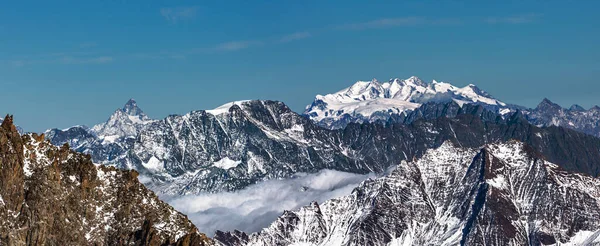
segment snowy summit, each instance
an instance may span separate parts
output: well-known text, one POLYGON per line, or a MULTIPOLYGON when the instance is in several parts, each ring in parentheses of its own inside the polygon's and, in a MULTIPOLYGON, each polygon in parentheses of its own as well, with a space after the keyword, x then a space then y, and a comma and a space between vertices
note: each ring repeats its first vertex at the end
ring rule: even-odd
POLYGON ((386 120, 390 115, 406 113, 415 109, 428 102, 445 102, 454 101, 460 105, 467 103, 472 103, 485 105, 495 109, 506 107, 505 103, 501 102, 472 84, 461 88, 445 82, 438 82, 434 80, 429 84, 417 77, 413 76, 404 80, 397 78, 381 83, 375 79, 368 81, 358 81, 354 85, 332 94, 323 95, 317 95, 313 103, 307 107, 304 114, 313 120, 332 128, 346 125, 339 122, 350 118, 354 121, 363 122, 370 122, 380 120, 386 120))

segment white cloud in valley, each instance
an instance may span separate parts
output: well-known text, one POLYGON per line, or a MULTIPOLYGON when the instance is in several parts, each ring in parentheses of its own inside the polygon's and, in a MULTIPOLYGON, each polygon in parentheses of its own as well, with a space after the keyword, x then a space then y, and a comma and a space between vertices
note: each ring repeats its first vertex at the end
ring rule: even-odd
POLYGON ((286 210, 294 210, 307 205, 314 200, 321 203, 332 198, 348 195, 360 182, 375 176, 371 174, 367 175, 355 174, 330 170, 323 170, 314 174, 298 174, 293 178, 282 180, 271 180, 252 185, 240 191, 209 194, 191 195, 175 198, 171 200, 166 199, 175 209, 187 215, 200 230, 211 235, 217 230, 225 231, 240 230, 249 233, 259 231, 270 224, 286 210))

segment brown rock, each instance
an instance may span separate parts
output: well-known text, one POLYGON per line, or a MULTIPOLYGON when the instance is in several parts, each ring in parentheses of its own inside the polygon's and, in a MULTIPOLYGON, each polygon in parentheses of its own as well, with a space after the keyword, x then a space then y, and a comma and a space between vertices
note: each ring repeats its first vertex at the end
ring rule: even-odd
POLYGON ((113 167, 97 166, 92 163, 89 156, 71 151, 67 146, 57 147, 44 140, 44 135, 31 134, 20 136, 13 124, 13 116, 7 116, 0 127, 0 245, 212 245, 213 241, 199 232, 186 216, 176 211, 169 205, 159 200, 157 196, 138 181, 138 172, 119 170, 113 167))

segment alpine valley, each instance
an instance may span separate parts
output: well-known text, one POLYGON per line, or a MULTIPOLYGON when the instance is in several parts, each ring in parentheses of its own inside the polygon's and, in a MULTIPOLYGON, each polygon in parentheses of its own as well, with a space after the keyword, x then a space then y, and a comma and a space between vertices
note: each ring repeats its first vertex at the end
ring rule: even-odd
POLYGON ((80 125, 64 129, 51 129, 42 134, 19 134, 10 117, 3 122, 2 155, 2 178, 1 183, 0 218, 20 218, 1 225, 0 236, 7 242, 44 242, 58 244, 71 240, 85 244, 268 245, 589 245, 600 244, 600 106, 585 109, 576 105, 564 108, 545 99, 534 109, 501 101, 474 85, 459 87, 449 83, 433 81, 428 83, 414 76, 406 79, 359 81, 349 87, 332 94, 318 95, 302 114, 296 113, 281 101, 255 100, 230 102, 212 110, 199 110, 160 119, 150 119, 133 99, 108 117, 107 121, 91 127, 80 125), (269 226, 257 232, 216 231, 214 239, 206 238, 186 217, 158 199, 222 192, 234 193, 265 181, 293 179, 299 174, 313 174, 327 169, 357 174, 375 173, 379 177, 364 181, 348 195, 300 207, 282 207, 286 211, 269 226), (47 213, 58 206, 63 210, 43 222, 30 209, 47 213), (62 227, 64 220, 75 228, 53 230, 62 227), (41 195, 52 201, 41 205, 41 195), (63 230, 74 231, 69 239, 63 230))

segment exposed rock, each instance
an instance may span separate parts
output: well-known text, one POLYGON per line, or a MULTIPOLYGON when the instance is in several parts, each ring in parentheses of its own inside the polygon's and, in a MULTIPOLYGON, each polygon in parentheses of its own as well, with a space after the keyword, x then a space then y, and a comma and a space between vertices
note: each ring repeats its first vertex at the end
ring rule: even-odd
POLYGON ((559 243, 563 245, 600 245, 600 180, 582 174, 567 172, 558 166, 544 160, 530 147, 516 141, 506 143, 494 144, 478 149, 456 147, 447 142, 437 149, 428 151, 421 159, 410 162, 404 161, 388 176, 363 182, 351 195, 327 201, 319 206, 312 204, 297 211, 287 211, 269 227, 249 236, 245 234, 217 232, 215 239, 225 245, 462 245, 546 245, 559 243))
POLYGON ((578 105, 572 105, 569 109, 563 108, 559 105, 554 103, 547 99, 544 99, 535 109, 531 109, 524 112, 528 120, 533 124, 540 126, 559 126, 577 130, 600 138, 600 110, 597 109, 597 106, 587 110, 578 105))
MULTIPOLYGON (((184 115, 174 115, 144 125, 135 138, 128 138, 128 142, 116 142, 112 144, 122 146, 110 152, 106 147, 96 148, 94 144, 76 150, 91 154, 95 162, 110 164, 125 169, 135 169, 148 178, 147 185, 157 193, 170 195, 237 190, 264 180, 289 177, 298 172, 314 173, 325 168, 355 173, 382 172, 401 161, 421 156, 427 149, 439 147, 446 139, 465 147, 478 147, 490 143, 515 139, 525 142, 540 152, 549 160, 562 166, 568 170, 583 172, 595 176, 600 175, 600 139, 560 127, 540 128, 530 124, 519 111, 502 116, 479 105, 464 104, 461 108, 457 103, 427 103, 406 116, 401 122, 350 124, 344 129, 332 130, 319 126, 312 121, 295 113, 282 103, 274 101, 247 101, 227 104, 214 110, 193 111, 184 115)), ((76 139, 86 139, 83 135, 76 139)))
POLYGON ((0 128, 0 245, 209 245, 213 242, 197 231, 196 227, 185 216, 157 198, 155 194, 143 186, 138 180, 136 171, 119 170, 114 167, 97 166, 92 163, 89 155, 77 153, 69 149, 68 144, 58 148, 44 139, 44 135, 30 134, 20 136, 13 123, 11 116, 7 116, 0 128))

